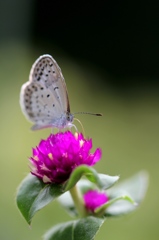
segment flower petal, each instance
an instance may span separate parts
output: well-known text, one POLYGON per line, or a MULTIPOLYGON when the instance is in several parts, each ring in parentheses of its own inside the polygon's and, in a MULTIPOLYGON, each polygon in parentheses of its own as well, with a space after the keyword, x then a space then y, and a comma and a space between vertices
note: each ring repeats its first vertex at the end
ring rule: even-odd
POLYGON ((77 133, 73 134, 69 131, 66 132, 60 132, 56 134, 52 134, 45 140, 41 140, 38 147, 32 149, 33 156, 29 159, 33 166, 31 167, 32 171, 30 172, 40 178, 46 183, 52 182, 55 183, 62 183, 66 181, 69 177, 71 173, 76 167, 80 165, 85 164, 89 166, 92 166, 101 159, 101 150, 99 149, 96 150, 95 153, 90 153, 92 146, 92 139, 85 139, 81 133, 77 133))

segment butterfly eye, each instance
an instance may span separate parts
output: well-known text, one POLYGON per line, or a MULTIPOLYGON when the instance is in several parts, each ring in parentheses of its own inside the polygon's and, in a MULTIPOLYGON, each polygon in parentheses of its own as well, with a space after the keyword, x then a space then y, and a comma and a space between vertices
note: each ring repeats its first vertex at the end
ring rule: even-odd
POLYGON ((69 112, 66 117, 67 121, 70 121, 70 117, 69 112))
POLYGON ((67 112, 66 117, 66 118, 68 122, 72 122, 73 120, 73 115, 69 112, 67 112))

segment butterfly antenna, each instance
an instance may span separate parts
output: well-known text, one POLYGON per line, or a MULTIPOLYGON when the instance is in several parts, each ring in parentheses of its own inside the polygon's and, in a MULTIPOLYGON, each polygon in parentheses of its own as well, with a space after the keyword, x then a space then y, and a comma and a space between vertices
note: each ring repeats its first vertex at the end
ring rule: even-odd
POLYGON ((102 116, 102 114, 101 113, 97 113, 83 112, 77 112, 73 114, 87 114, 97 116, 102 116))
POLYGON ((78 121, 81 126, 84 137, 85 135, 85 133, 84 128, 82 124, 79 119, 75 118, 73 119, 77 121, 78 121))

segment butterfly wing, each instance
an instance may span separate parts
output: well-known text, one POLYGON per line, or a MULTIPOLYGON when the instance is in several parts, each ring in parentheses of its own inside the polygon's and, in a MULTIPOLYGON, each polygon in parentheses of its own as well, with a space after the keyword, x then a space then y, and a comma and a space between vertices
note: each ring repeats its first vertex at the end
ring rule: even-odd
POLYGON ((53 127, 62 128, 66 126, 67 124, 66 118, 68 113, 70 113, 70 109, 67 91, 65 81, 62 74, 61 70, 54 59, 49 55, 44 55, 39 57, 33 65, 29 77, 29 81, 22 86, 21 90, 20 99, 20 103, 22 110, 24 114, 31 122, 35 123, 32 129, 35 130, 47 127, 53 127))
POLYGON ((41 56, 40 56, 34 63, 30 72, 29 81, 32 82, 37 82, 42 84, 47 88, 48 88, 53 92, 56 97, 57 101, 59 101, 62 110, 65 111, 70 112, 70 108, 68 94, 66 84, 60 68, 57 63, 53 58, 51 55, 46 54, 41 56))

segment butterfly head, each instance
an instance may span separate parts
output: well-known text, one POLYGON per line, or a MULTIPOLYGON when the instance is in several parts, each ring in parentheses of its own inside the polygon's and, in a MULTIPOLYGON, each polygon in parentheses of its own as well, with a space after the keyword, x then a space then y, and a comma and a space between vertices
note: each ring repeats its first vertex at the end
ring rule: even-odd
POLYGON ((68 123, 72 123, 74 118, 73 114, 72 114, 69 112, 67 112, 66 115, 66 119, 68 123))

